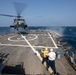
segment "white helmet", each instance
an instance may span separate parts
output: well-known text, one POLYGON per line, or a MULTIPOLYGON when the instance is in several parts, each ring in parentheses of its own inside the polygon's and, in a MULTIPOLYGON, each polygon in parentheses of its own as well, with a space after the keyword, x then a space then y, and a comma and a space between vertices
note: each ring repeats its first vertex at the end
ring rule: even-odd
POLYGON ((50 49, 51 52, 53 52, 53 49, 50 49))
POLYGON ((46 47, 45 50, 48 50, 46 47))

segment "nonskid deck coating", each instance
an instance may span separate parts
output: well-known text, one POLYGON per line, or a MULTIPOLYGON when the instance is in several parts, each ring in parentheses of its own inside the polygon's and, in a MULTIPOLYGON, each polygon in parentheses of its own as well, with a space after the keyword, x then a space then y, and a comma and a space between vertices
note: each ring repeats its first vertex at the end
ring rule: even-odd
MULTIPOLYGON (((46 68, 41 62, 37 56, 36 54, 35 56, 35 54, 28 44, 22 37, 20 34, 14 33, 16 34, 5 35, 7 36, 1 36, 0 39, 0 53, 8 54, 7 58, 4 59, 8 60, 7 63, 12 64, 12 63, 16 63, 23 62, 24 66, 23 66, 25 70, 25 74, 33 74, 31 75, 36 74, 44 74, 48 75, 51 73, 48 71, 46 71, 46 68)), ((50 48, 55 48, 53 49, 58 50, 57 48, 48 34, 50 32, 42 31, 35 31, 37 32, 33 31, 32 33, 32 31, 26 34, 27 33, 20 33, 23 35, 36 51, 40 52, 41 49, 45 47, 50 48)), ((67 61, 63 58, 64 59, 58 60, 56 60, 56 65, 57 73, 58 71, 61 75, 65 75, 69 74, 74 75, 76 72, 75 72, 70 65, 67 66, 68 68, 66 68, 64 67, 67 65, 64 65, 66 63, 67 64, 67 61), (68 69, 69 68, 71 68, 71 69, 68 70, 70 71, 67 71, 68 69), (65 60, 65 63, 63 61, 65 60), (69 67, 68 66, 69 66, 71 67, 69 67), (61 70, 62 69, 64 70, 61 70)))

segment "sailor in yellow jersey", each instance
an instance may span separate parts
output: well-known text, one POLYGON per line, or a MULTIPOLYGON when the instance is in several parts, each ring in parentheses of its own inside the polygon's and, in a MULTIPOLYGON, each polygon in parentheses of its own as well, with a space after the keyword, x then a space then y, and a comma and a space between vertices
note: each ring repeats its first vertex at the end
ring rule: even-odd
POLYGON ((49 53, 47 48, 43 48, 41 51, 42 55, 43 60, 42 58, 42 63, 43 65, 45 61, 46 63, 47 68, 46 68, 48 71, 48 59, 47 54, 49 53))

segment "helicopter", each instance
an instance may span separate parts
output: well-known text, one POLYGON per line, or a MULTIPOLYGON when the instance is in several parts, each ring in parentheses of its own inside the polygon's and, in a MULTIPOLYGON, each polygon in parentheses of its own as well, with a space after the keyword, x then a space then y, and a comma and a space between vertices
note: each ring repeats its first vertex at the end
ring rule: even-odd
POLYGON ((4 14, 0 14, 0 16, 15 17, 14 22, 13 20, 13 25, 9 27, 19 30, 17 29, 19 28, 24 28, 24 30, 27 26, 25 19, 22 19, 24 18, 20 15, 24 8, 23 6, 21 8, 21 4, 22 5, 24 4, 19 3, 15 3, 16 6, 14 7, 16 7, 17 15, 18 16, 4 14), (18 9, 19 5, 21 9, 20 10, 18 9))

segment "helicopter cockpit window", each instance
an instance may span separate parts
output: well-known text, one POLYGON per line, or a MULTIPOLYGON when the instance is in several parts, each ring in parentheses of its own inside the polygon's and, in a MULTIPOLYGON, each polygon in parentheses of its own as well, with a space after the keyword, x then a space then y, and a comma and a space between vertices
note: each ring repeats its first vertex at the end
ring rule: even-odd
POLYGON ((18 20, 19 24, 23 24, 22 23, 24 24, 25 23, 24 19, 20 19, 18 20))
POLYGON ((25 20, 23 19, 14 19, 14 24, 25 24, 25 20))

